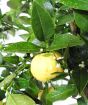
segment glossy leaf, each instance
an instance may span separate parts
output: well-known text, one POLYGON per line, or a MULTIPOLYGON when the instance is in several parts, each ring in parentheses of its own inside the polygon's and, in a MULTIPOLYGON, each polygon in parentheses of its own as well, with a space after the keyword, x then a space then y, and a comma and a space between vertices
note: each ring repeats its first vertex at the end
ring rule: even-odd
POLYGON ((38 94, 40 90, 39 89, 36 83, 34 82, 36 81, 30 80, 29 82, 29 86, 26 91, 28 91, 26 92, 32 96, 32 97, 35 96, 35 98, 38 94))
POLYGON ((24 53, 31 52, 35 52, 40 50, 40 47, 30 42, 16 42, 18 43, 8 44, 7 47, 6 46, 4 51, 13 52, 19 52, 24 53))
POLYGON ((46 40, 49 40, 52 36, 54 33, 54 25, 51 17, 47 11, 36 1, 33 2, 32 18, 32 27, 36 36, 39 40, 44 40, 42 41, 46 40))
POLYGON ((56 89, 52 91, 47 94, 46 99, 48 101, 53 102, 59 100, 64 100, 69 97, 71 96, 76 92, 77 92, 75 85, 66 85, 68 86, 62 85, 64 86, 59 86, 55 88, 56 89))
POLYGON ((26 78, 21 78, 21 76, 19 79, 15 79, 15 82, 18 88, 19 89, 24 88, 28 88, 29 86, 29 80, 24 79, 26 78))
POLYGON ((56 50, 69 47, 80 45, 83 45, 84 43, 84 41, 78 36, 77 36, 70 34, 63 34, 59 35, 56 35, 51 45, 48 49, 51 50, 56 50))
POLYGON ((25 95, 19 94, 9 94, 7 98, 7 100, 6 105, 36 105, 34 101, 29 97, 25 95))
POLYGON ((15 85, 17 89, 25 88, 25 91, 32 96, 37 96, 39 92, 39 89, 35 82, 36 81, 30 80, 23 78, 20 77, 19 79, 15 79, 15 85))
POLYGON ((83 10, 88 10, 88 0, 58 0, 59 2, 71 8, 73 8, 83 10))
POLYGON ((83 30, 88 32, 88 14, 84 14, 79 12, 74 12, 75 21, 78 27, 83 30))

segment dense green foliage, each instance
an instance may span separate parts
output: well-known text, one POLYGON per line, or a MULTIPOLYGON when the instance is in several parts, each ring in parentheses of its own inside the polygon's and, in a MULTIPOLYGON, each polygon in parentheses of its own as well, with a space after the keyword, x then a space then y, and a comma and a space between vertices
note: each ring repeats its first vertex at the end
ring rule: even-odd
POLYGON ((3 40, 0 44, 0 68, 4 66, 4 69, 1 74, 0 77, 0 100, 2 100, 6 97, 7 101, 6 100, 6 105, 34 105, 38 104, 43 105, 52 105, 54 101, 60 100, 64 100, 71 96, 77 100, 77 104, 80 105, 87 105, 88 99, 88 44, 88 0, 8 0, 7 5, 11 8, 9 12, 2 14, 2 11, 0 11, 0 39, 3 40), (32 58, 32 53, 35 57, 36 54, 43 52, 49 52, 52 51, 56 51, 61 53, 63 57, 63 59, 56 62, 60 62, 64 70, 64 73, 58 73, 58 76, 44 84, 39 81, 36 80, 32 75, 30 71, 30 65, 32 58), (8 39, 8 34, 15 36, 17 31, 20 31, 18 30, 23 30, 27 33, 25 34, 21 34, 20 37, 24 39, 24 41, 15 43, 8 44, 4 44, 4 40, 8 39), (67 81, 67 84, 56 85, 52 83, 59 80, 62 80, 67 81), (40 100, 38 97, 40 90, 44 90, 40 100), (54 91, 48 91, 48 86, 54 87, 54 91), (23 57, 20 56, 16 53, 20 53, 24 54, 23 57), (80 98, 76 98, 77 95, 80 95, 80 98), (65 78, 67 77, 68 75, 70 79, 65 78), (65 69, 67 69, 67 72, 65 72, 65 69), (5 93, 7 93, 7 94, 5 97, 5 93))

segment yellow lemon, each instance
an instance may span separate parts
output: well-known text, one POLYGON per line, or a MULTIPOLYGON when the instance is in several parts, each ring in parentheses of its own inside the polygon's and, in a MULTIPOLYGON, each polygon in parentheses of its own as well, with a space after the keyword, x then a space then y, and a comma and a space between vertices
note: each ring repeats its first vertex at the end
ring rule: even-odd
POLYGON ((56 53, 43 53, 36 55, 33 59, 31 63, 31 72, 34 77, 38 80, 42 82, 45 82, 50 80, 51 79, 55 78, 55 77, 58 75, 54 73, 57 72, 63 72, 63 70, 60 65, 60 64, 57 63, 56 59, 60 57, 61 57, 61 55, 56 53))

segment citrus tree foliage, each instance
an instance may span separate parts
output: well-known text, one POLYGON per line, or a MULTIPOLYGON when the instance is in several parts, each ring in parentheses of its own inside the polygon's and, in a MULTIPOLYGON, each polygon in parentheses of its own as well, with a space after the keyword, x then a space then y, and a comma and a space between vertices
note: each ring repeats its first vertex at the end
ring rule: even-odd
MULTIPOLYGON (((64 100, 71 96, 77 100, 78 105, 87 105, 88 93, 88 38, 88 0, 9 0, 6 4, 10 7, 10 11, 4 14, 3 15, 1 10, 0 13, 0 39, 4 41, 0 43, 0 68, 4 66, 4 69, 1 74, 0 77, 0 98, 1 102, 5 97, 7 101, 6 101, 5 105, 34 105, 38 104, 47 105, 52 105, 54 101, 60 100, 64 100), (57 77, 45 83, 43 83, 35 79, 32 75, 30 71, 30 64, 32 59, 32 55, 34 56, 42 52, 43 52, 49 52, 56 51, 60 53, 63 57, 64 58, 59 61, 56 62, 60 62, 63 68, 64 69, 64 73, 58 73, 57 77), (4 40, 8 38, 8 34, 15 36, 17 31, 20 31, 18 30, 23 30, 27 33, 25 34, 21 34, 20 37, 24 39, 24 41, 15 43, 6 44, 5 45, 4 40), (63 80, 67 81, 67 84, 56 85, 52 83, 59 80, 63 80), (25 56, 21 57, 16 53, 20 53, 25 54, 23 55, 25 56), (51 91, 48 90, 49 86, 55 88, 51 91), (40 98, 38 95, 42 89, 43 92, 40 98), (80 94, 80 98, 75 97, 80 94), (69 75, 70 79, 65 78, 69 75), (66 68, 68 72, 65 72, 66 68), (4 94, 7 93, 7 95, 4 94)), ((0 103, 0 105, 2 105, 2 103, 0 103)))

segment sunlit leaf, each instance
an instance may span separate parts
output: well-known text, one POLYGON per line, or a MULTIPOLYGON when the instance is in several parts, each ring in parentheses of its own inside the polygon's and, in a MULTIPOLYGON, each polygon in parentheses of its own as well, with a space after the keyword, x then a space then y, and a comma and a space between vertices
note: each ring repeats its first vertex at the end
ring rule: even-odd
POLYGON ((9 0, 7 3, 8 6, 13 9, 19 8, 20 4, 21 4, 20 0, 9 0))
POLYGON ((19 104, 24 105, 36 105, 34 101, 29 97, 25 95, 19 94, 9 94, 7 98, 7 100, 6 105, 21 105, 19 104))
POLYGON ((58 0, 59 2, 71 8, 73 8, 83 10, 88 10, 88 0, 58 0))
POLYGON ((74 46, 83 45, 84 43, 84 41, 78 36, 77 36, 70 34, 63 34, 59 35, 60 34, 56 35, 51 45, 48 49, 51 50, 56 50, 60 49, 74 46))
POLYGON ((4 51, 13 52, 20 52, 24 53, 31 52, 35 52, 40 50, 40 47, 30 42, 16 42, 18 43, 8 44, 7 47, 6 46, 4 51))

